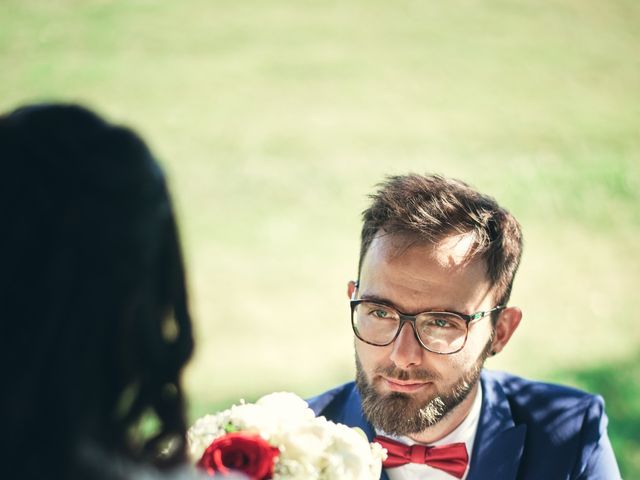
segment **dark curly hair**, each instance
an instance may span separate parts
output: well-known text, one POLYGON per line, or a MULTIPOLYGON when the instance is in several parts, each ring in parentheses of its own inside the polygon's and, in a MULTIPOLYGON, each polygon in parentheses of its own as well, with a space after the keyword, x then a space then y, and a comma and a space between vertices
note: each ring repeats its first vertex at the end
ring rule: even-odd
POLYGON ((0 343, 2 432, 0 446, 3 469, 20 468, 19 478, 80 478, 79 452, 90 444, 109 454, 137 462, 151 462, 163 468, 185 461, 185 422, 180 375, 194 348, 182 256, 174 214, 163 173, 144 142, 130 129, 111 125, 87 109, 71 105, 36 105, 20 108, 0 118, 0 319, 0 343))

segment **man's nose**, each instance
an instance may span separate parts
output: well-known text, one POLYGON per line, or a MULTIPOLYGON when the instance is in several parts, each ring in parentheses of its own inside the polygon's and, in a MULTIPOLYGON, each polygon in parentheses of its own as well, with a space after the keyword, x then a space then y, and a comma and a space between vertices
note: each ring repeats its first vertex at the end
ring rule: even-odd
POLYGON ((390 358, 397 367, 405 369, 412 366, 420 365, 422 359, 423 349, 416 338, 415 333, 411 325, 408 322, 403 325, 401 330, 394 342, 392 351, 390 358))

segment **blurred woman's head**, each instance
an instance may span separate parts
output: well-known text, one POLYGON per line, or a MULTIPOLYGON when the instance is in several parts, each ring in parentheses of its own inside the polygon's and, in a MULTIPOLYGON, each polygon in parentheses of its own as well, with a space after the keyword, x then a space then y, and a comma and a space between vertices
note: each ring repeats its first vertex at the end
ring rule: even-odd
POLYGON ((184 272, 175 219, 163 174, 144 142, 131 130, 110 124, 82 107, 62 105, 40 105, 21 108, 0 118, 0 246, 0 359, 3 388, 1 399, 3 422, 0 449, 5 457, 24 466, 23 479, 39 474, 46 478, 72 477, 79 451, 89 445, 134 460, 157 460, 159 450, 170 444, 159 462, 168 466, 183 460, 185 424, 180 374, 192 351, 192 336, 186 296, 184 272))

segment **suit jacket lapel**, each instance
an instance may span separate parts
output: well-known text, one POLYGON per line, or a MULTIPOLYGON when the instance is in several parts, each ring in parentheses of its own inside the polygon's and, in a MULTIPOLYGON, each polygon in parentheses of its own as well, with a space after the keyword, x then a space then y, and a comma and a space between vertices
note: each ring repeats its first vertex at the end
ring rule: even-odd
POLYGON ((526 425, 515 425, 511 410, 505 394, 500 384, 483 371, 481 378, 483 393, 482 407, 469 470, 468 480, 477 480, 489 478, 498 478, 506 480, 515 479, 524 448, 524 442, 526 431, 526 425))

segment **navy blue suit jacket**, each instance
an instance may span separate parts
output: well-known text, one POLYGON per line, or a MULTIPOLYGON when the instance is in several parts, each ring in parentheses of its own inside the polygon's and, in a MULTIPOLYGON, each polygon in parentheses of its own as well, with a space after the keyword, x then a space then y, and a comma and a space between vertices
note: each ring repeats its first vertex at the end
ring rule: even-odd
MULTIPOLYGON (((602 398, 572 388, 530 381, 505 373, 484 370, 481 375, 483 398, 480 417, 467 480, 494 479, 596 479, 611 480, 621 478, 606 430, 607 419, 602 398)), ((316 414, 324 416, 330 420, 361 428, 371 441, 376 432, 363 416, 360 396, 352 381, 309 400, 309 404, 316 414)), ((380 479, 389 480, 384 470, 380 479)))

